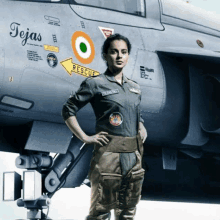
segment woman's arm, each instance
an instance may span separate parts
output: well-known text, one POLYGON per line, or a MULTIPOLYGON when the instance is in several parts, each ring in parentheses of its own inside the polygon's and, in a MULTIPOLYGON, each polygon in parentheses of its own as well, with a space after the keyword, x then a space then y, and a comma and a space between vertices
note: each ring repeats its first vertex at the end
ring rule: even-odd
POLYGON ((142 142, 144 143, 147 137, 147 132, 146 128, 145 128, 143 123, 141 122, 139 122, 139 132, 141 136, 142 142))
POLYGON ((99 132, 98 134, 91 136, 86 135, 78 123, 76 116, 77 111, 87 104, 87 103, 91 101, 94 96, 94 93, 92 89, 93 87, 89 85, 93 82, 92 80, 87 78, 87 79, 83 81, 75 95, 71 96, 64 105, 62 111, 62 115, 65 122, 69 128, 74 134, 74 135, 82 141, 87 144, 98 144, 102 146, 108 143, 109 141, 105 135, 109 134, 106 132, 99 132))
POLYGON ((86 135, 84 131, 81 128, 76 118, 76 116, 70 116, 65 122, 69 128, 74 134, 77 138, 78 138, 83 142, 87 144, 98 144, 102 146, 104 146, 105 143, 106 145, 109 141, 105 135, 109 134, 106 132, 99 132, 98 134, 91 136, 86 135))

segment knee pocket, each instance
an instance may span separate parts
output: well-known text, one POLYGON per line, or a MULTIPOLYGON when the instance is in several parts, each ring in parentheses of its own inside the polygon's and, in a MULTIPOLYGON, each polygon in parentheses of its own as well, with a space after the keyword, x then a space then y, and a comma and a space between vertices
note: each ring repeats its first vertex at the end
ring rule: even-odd
POLYGON ((103 205, 110 205, 115 203, 118 199, 118 192, 119 192, 122 180, 122 175, 118 174, 105 173, 101 173, 101 178, 99 187, 100 191, 100 194, 99 203, 103 205))
POLYGON ((145 172, 143 168, 139 170, 131 172, 131 177, 128 186, 126 198, 126 203, 127 205, 132 207, 136 205, 139 201, 141 196, 141 192, 143 183, 144 177, 145 172))

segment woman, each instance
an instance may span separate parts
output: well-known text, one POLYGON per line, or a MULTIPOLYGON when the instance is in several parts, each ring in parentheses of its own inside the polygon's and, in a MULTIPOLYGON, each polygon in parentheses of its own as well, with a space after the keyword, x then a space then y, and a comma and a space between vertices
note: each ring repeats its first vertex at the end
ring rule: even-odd
POLYGON ((141 191, 144 175, 144 171, 142 168, 143 144, 147 136, 147 132, 143 124, 143 120, 140 115, 140 107, 141 94, 139 85, 135 82, 127 78, 123 73, 123 67, 127 64, 131 48, 131 44, 127 38, 119 34, 115 34, 106 39, 102 48, 102 55, 108 67, 105 73, 98 76, 88 78, 82 82, 81 86, 74 96, 70 97, 63 107, 62 115, 67 125, 74 134, 82 141, 87 144, 94 144, 94 148, 89 175, 91 183, 91 200, 90 213, 86 220, 101 219, 110 219, 110 210, 115 209, 115 220, 133 219, 135 214, 136 206, 140 198, 141 191), (92 136, 86 135, 79 125, 75 115, 78 110, 88 103, 90 102, 94 110, 96 117, 96 134, 92 136))

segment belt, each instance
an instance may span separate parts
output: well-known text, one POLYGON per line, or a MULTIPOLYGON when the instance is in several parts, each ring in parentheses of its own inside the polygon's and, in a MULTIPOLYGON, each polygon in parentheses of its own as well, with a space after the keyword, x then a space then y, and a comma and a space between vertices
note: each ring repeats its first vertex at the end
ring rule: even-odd
POLYGON ((105 148, 105 151, 109 152, 118 153, 125 153, 132 152, 136 151, 138 147, 137 144, 137 136, 131 137, 127 137, 111 135, 106 135, 109 141, 105 146, 95 145, 95 150, 99 150, 101 148, 105 148))
POLYGON ((94 151, 103 150, 101 151, 108 152, 118 153, 127 152, 133 152, 137 150, 138 148, 138 135, 133 137, 127 137, 110 135, 106 135, 106 136, 109 140, 108 144, 102 146, 95 144, 94 149, 94 151))
POLYGON ((90 173, 93 169, 94 171, 95 164, 99 162, 99 160, 105 151, 106 152, 120 153, 129 152, 135 152, 137 149, 140 153, 142 157, 143 155, 143 147, 141 139, 139 132, 138 135, 137 135, 133 137, 127 137, 110 135, 106 135, 106 136, 109 140, 108 144, 104 145, 106 146, 101 146, 97 144, 94 145, 93 158, 91 164, 89 175, 90 177, 90 173))

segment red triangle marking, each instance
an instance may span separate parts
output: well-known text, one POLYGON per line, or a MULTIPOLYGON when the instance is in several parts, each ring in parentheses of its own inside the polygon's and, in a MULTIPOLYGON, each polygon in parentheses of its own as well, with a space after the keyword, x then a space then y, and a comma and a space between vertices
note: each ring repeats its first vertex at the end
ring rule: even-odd
POLYGON ((106 37, 107 38, 111 36, 112 34, 112 30, 102 29, 103 32, 106 37))

